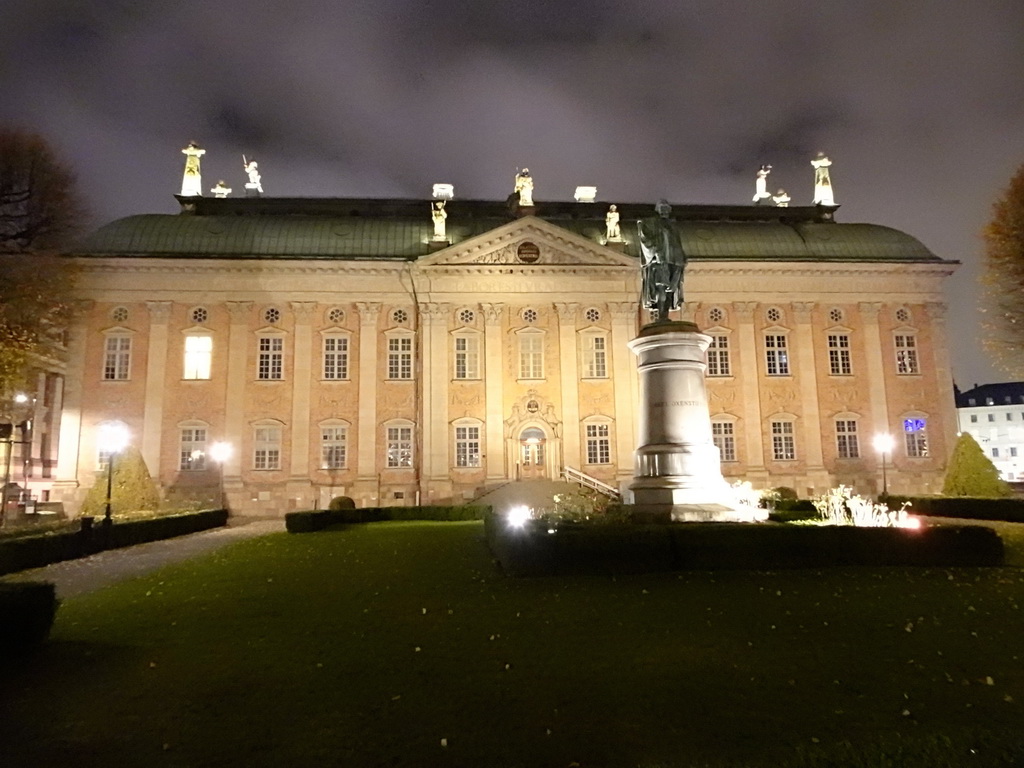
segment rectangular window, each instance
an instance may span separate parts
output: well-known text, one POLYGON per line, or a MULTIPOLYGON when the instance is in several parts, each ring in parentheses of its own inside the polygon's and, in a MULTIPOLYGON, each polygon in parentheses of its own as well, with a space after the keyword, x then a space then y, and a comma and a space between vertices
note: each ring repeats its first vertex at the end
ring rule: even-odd
POLYGON ((1008 412, 1007 414, 1006 412, 1006 419, 1007 421, 1011 421, 1013 420, 1013 416, 1012 412, 1008 412))
POLYGON ((710 334, 712 339, 711 343, 707 351, 707 376, 731 376, 731 367, 728 343, 728 336, 724 334, 710 334))
POLYGON ((321 427, 321 469, 345 469, 347 458, 347 428, 342 426, 321 427))
POLYGON ((603 336, 589 335, 583 337, 583 372, 584 378, 607 378, 607 339, 603 336))
POLYGON ((253 466, 255 470, 278 470, 281 466, 281 447, 282 431, 280 427, 256 427, 254 434, 254 457, 253 466))
POLYGON ((403 336, 388 339, 388 378, 395 380, 407 380, 412 379, 412 336, 403 336))
POLYGON ((912 335, 895 335, 895 342, 897 375, 915 375, 919 374, 917 351, 916 336, 912 335))
POLYGON ((970 414, 970 422, 973 423, 977 423, 978 419, 976 414, 972 414, 971 416, 970 414))
POLYGON ((716 421, 712 423, 712 430, 713 442, 719 451, 721 461, 725 461, 732 462, 736 461, 736 451, 734 425, 732 422, 726 422, 716 421))
POLYGON ((129 379, 131 356, 131 337, 123 335, 106 336, 105 345, 103 380, 125 380, 129 379))
POLYGON ((519 335, 520 356, 519 379, 543 379, 543 335, 536 333, 528 333, 519 335))
POLYGON ((841 459, 855 459, 860 457, 857 430, 857 422, 854 420, 836 420, 835 424, 837 447, 837 456, 841 459))
POLYGON ((392 468, 412 468, 413 461, 412 427, 406 426, 402 427, 387 427, 387 467, 392 468))
POLYGON ((190 335, 185 337, 184 356, 184 367, 183 378, 189 380, 206 380, 211 378, 212 356, 213 345, 211 335, 190 335))
POLYGON ((994 447, 990 450, 992 450, 992 457, 995 458, 999 458, 999 448, 995 447, 994 447))
POLYGON ((258 338, 258 363, 257 378, 261 380, 279 380, 283 378, 283 337, 273 336, 267 336, 258 338))
POLYGON ((479 379, 479 358, 478 339, 473 336, 459 336, 454 338, 455 348, 455 379, 479 379))
POLYGON ((343 336, 324 336, 323 341, 323 380, 348 380, 348 338, 343 336))
POLYGON ((828 348, 830 371, 830 375, 851 375, 852 371, 850 355, 850 339, 848 334, 828 334, 828 348))
POLYGON ((779 461, 795 460, 795 447, 793 423, 789 421, 772 421, 771 425, 772 439, 773 459, 779 461))
POLYGON ((456 426, 455 431, 456 467, 480 467, 480 430, 478 426, 456 426))
POLYGON ((610 429, 608 424, 587 424, 586 429, 586 451, 588 464, 610 464, 610 429))
POLYGON ((197 471, 206 469, 206 452, 207 432, 206 428, 200 427, 181 428, 180 435, 179 466, 180 471, 197 471))
POLYGON ((1009 456, 1012 457, 1017 457, 1017 447, 1010 447, 1009 450, 1009 456))
POLYGON ((913 458, 924 458, 928 457, 927 425, 925 419, 904 419, 904 431, 906 451, 907 456, 913 458))
POLYGON ((790 376, 790 371, 787 344, 787 339, 785 335, 770 334, 765 336, 765 349, 767 374, 773 376, 790 376))

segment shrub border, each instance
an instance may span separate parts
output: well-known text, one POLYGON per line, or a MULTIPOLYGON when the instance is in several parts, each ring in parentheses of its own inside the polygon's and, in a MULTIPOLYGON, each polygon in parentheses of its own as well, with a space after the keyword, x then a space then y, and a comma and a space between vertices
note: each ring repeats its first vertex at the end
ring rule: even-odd
POLYGON ((286 530, 291 533, 306 533, 317 532, 333 525, 388 521, 411 521, 415 520, 455 522, 485 519, 491 512, 491 507, 471 505, 450 506, 442 505, 427 505, 406 507, 369 507, 349 509, 325 510, 307 510, 291 512, 285 515, 286 530))

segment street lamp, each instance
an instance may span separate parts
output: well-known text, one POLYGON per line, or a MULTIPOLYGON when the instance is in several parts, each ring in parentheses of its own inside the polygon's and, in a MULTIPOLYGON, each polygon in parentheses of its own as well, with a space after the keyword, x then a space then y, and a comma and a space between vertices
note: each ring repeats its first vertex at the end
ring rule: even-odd
POLYGON ((881 455, 881 461, 883 485, 882 496, 887 495, 887 459, 894 446, 894 439, 892 435, 888 433, 880 433, 875 435, 873 442, 874 447, 881 455))
POLYGON ((98 437, 99 446, 107 456, 107 483, 105 505, 104 524, 109 525, 112 521, 112 514, 111 501, 113 468, 115 459, 127 446, 129 435, 127 428, 123 424, 115 423, 108 423, 100 426, 98 437))
POLYGON ((224 489, 224 465, 227 460, 232 454, 233 450, 230 443, 221 441, 212 444, 209 451, 209 455, 219 465, 219 491, 221 508, 226 509, 227 507, 224 489))

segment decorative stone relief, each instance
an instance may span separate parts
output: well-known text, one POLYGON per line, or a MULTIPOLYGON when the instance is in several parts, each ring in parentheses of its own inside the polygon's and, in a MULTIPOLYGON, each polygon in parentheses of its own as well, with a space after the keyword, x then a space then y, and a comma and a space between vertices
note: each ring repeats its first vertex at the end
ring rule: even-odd
POLYGON ((780 387, 771 387, 767 389, 766 398, 772 405, 781 410, 789 410, 789 407, 797 401, 797 394, 792 386, 787 386, 780 387))
POLYGON ((808 324, 812 321, 812 314, 813 310, 816 305, 814 302, 794 302, 792 305, 797 323, 808 324))
POLYGON ((629 302, 612 302, 607 305, 614 321, 619 322, 629 322, 635 320, 639 304, 639 300, 635 303, 629 302))
POLYGON ((427 302, 420 305, 423 321, 425 325, 447 325, 447 316, 450 310, 450 305, 445 303, 427 302))
POLYGON ((947 307, 944 303, 936 302, 930 302, 925 304, 925 308, 928 315, 935 323, 944 323, 946 318, 947 307))
POLYGON ((555 308, 558 314, 559 319, 562 324, 575 324, 575 323, 580 304, 576 303, 555 303, 555 308))
POLYGON ((297 321, 301 323, 308 323, 311 321, 316 308, 316 302, 290 302, 290 306, 294 314, 297 321))
POLYGON ((694 322, 696 318, 696 315, 701 305, 700 302, 688 301, 690 302, 683 302, 681 309, 681 313, 682 317, 685 321, 694 322))
POLYGON ((360 325, 376 325, 382 306, 382 302, 356 302, 355 305, 360 317, 360 325))
POLYGON ((480 305, 485 319, 485 324, 489 326, 499 325, 503 319, 505 305, 502 303, 486 303, 480 305))
POLYGON ((758 302, 734 302, 732 305, 738 321, 749 324, 753 322, 754 314, 758 306, 758 302))
POLYGON ((878 316, 882 309, 883 304, 879 302, 861 302, 858 306, 861 314, 865 320, 877 322, 878 316))
POLYGON ((244 324, 248 323, 250 313, 253 305, 253 301, 227 301, 226 305, 230 318, 231 324, 244 324))
POLYGON ((735 389, 731 387, 726 388, 724 387, 720 388, 712 385, 708 389, 709 401, 721 410, 730 410, 735 403, 736 395, 735 389))
POLYGON ((146 305, 150 315, 151 322, 155 324, 164 324, 168 322, 170 315, 173 303, 169 301, 147 301, 146 305))

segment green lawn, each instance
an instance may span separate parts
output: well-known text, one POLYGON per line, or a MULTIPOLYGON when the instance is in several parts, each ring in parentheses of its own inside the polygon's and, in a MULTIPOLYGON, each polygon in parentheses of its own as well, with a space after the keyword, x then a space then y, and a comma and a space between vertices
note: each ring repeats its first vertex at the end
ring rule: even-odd
POLYGON ((507 579, 496 571, 482 540, 482 524, 383 523, 311 535, 278 535, 242 542, 209 556, 62 604, 49 646, 35 657, 1 669, 0 766, 474 766, 608 766, 797 765, 991 766, 1024 762, 1024 571, 1017 569, 875 569, 754 573, 688 573, 610 578, 507 579))

